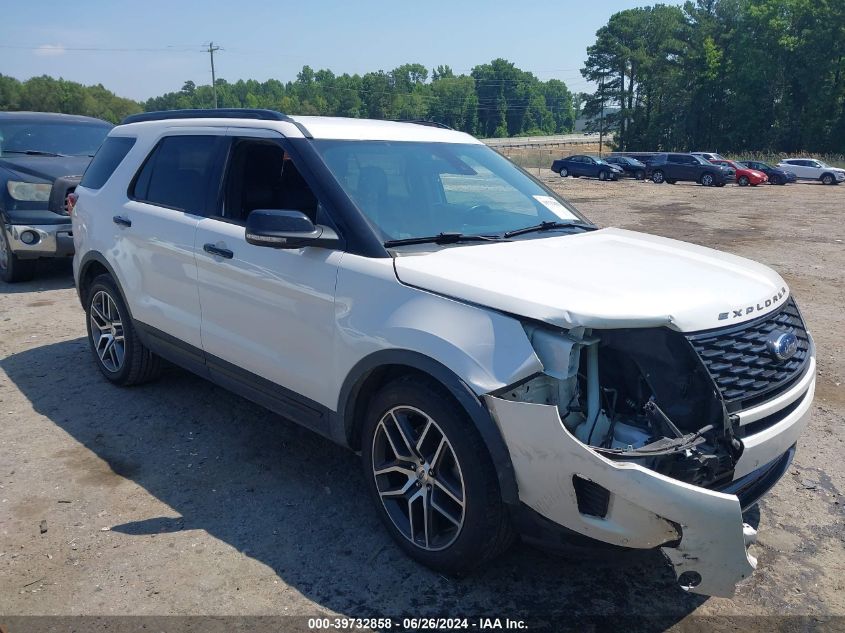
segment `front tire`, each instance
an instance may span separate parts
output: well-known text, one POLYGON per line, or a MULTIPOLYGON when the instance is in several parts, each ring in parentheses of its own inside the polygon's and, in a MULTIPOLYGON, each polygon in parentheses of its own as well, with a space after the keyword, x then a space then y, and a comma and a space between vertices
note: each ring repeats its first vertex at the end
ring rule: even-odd
POLYGON ((665 182, 665 177, 664 172, 660 170, 657 170, 652 173, 651 180, 656 184, 661 184, 665 182))
POLYGON ((560 169, 559 173, 560 177, 564 178, 568 176, 569 174, 569 172, 567 168, 564 167, 560 169))
POLYGON ((34 277, 36 270, 36 259, 31 259, 27 260, 21 259, 12 252, 5 230, 0 224, 0 279, 7 283, 14 283, 28 281, 34 277))
POLYGON ((123 387, 148 382, 157 378, 161 370, 161 359, 145 347, 139 338, 129 312, 111 275, 103 274, 94 279, 87 293, 86 304, 86 319, 89 344, 100 372, 110 381, 123 387))
POLYGON ((832 185, 836 182, 835 178, 832 174, 828 173, 824 174, 823 174, 821 178, 821 182, 826 185, 832 185))
POLYGON ((362 455, 365 478, 379 516, 394 540, 412 558, 432 569, 451 574, 466 572, 498 556, 513 542, 513 532, 501 496, 493 463, 479 434, 461 408, 440 385, 430 379, 415 377, 402 378, 388 384, 375 396, 368 409, 362 436, 362 455))
POLYGON ((605 170, 601 170, 598 174, 598 178, 600 181, 604 181, 608 180, 609 176, 607 171, 605 170))
POLYGON ((714 179, 713 175, 709 173, 704 173, 701 177, 700 183, 704 186, 708 187, 714 185, 714 179))

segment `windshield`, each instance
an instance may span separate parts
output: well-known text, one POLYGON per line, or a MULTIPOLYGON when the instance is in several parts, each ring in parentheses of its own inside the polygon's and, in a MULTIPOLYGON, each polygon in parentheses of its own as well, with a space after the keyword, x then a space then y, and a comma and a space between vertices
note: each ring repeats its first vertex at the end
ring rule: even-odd
POLYGON ((706 165, 711 165, 712 163, 706 159, 701 156, 693 154, 692 156, 693 156, 697 159, 699 163, 706 165))
POLYGON ((407 239, 449 233, 496 235, 544 222, 586 223, 585 219, 572 207, 496 152, 484 145, 418 142, 361 141, 320 140, 313 143, 340 185, 377 230, 383 240, 407 239))
POLYGON ((111 128, 106 124, 97 124, 29 121, 0 122, 0 156, 27 153, 39 153, 69 155, 94 155, 111 128))

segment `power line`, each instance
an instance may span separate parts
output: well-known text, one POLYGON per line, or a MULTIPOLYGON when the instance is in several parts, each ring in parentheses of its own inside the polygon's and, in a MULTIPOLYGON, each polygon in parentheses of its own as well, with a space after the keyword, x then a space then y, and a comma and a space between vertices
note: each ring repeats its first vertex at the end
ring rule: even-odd
POLYGON ((196 45, 184 45, 160 47, 131 48, 125 47, 117 48, 95 47, 68 47, 61 45, 56 45, 46 44, 38 46, 22 45, 13 45, 1 44, 0 48, 5 49, 30 50, 37 51, 76 52, 194 52, 202 49, 196 45))

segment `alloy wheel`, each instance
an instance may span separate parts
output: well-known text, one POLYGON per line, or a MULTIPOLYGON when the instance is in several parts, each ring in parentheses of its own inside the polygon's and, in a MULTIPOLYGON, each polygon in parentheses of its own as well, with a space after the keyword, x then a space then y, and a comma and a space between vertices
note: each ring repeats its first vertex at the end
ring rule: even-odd
POLYGON ((385 510, 396 528, 410 541, 423 550, 436 551, 446 549, 458 538, 465 519, 465 487, 460 465, 451 443, 436 422, 421 410, 408 406, 397 406, 386 412, 377 425, 373 438, 371 466, 378 494, 385 510))
POLYGON ((122 368, 125 357, 125 341, 122 317, 113 298, 107 292, 100 290, 93 296, 90 306, 90 329, 93 346, 103 366, 110 372, 117 372, 122 368))
POLYGON ((707 186, 711 186, 713 183, 713 176, 709 174, 705 174, 702 178, 701 183, 702 185, 707 186))

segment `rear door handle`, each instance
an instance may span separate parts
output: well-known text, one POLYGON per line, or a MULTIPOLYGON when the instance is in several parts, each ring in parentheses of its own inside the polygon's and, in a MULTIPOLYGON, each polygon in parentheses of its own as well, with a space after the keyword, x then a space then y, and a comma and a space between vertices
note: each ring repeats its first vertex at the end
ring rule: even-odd
POLYGON ((127 227, 131 227, 132 223, 131 220, 122 216, 117 215, 113 217, 113 222, 116 224, 127 227))
POLYGON ((227 259, 233 259, 233 252, 227 249, 218 247, 211 243, 207 243, 203 245, 203 250, 208 253, 214 255, 227 259))

